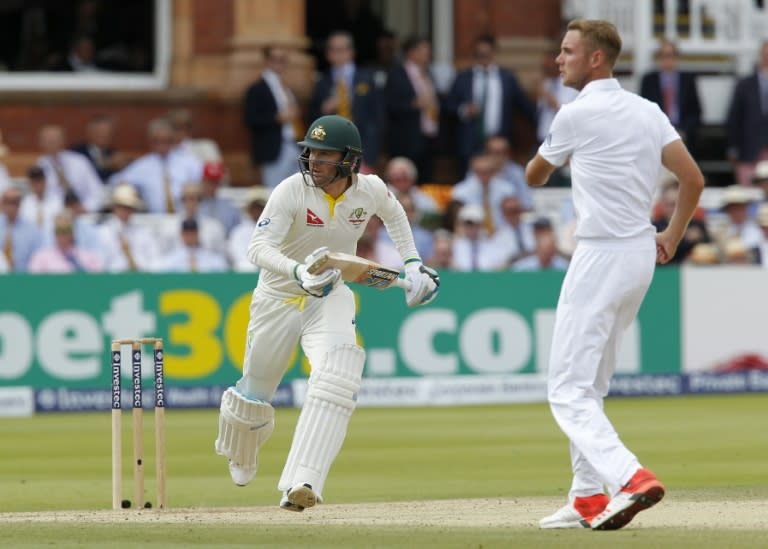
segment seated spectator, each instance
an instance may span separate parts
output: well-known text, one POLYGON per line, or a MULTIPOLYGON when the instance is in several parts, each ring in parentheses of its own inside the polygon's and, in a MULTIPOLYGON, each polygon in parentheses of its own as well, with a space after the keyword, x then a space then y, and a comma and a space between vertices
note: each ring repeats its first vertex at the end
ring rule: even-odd
POLYGON ((167 118, 173 129, 174 151, 182 152, 184 154, 189 154, 197 158, 201 163, 212 162, 221 162, 222 156, 220 149, 214 140, 206 138, 192 138, 193 120, 191 112, 187 109, 179 108, 169 112, 167 118))
POLYGON ((11 186, 2 193, 0 224, 0 245, 9 270, 16 272, 26 272, 30 258, 42 245, 42 234, 36 225, 20 217, 19 212, 22 199, 22 193, 17 187, 11 186))
POLYGON ((92 251, 78 246, 75 237, 73 227, 73 216, 69 211, 65 210, 56 216, 53 222, 55 237, 55 245, 40 249, 32 255, 29 264, 28 273, 64 273, 87 272, 101 272, 104 266, 102 258, 92 251))
POLYGON ((746 245, 740 238, 736 237, 727 241, 723 249, 723 263, 730 265, 751 265, 755 263, 752 251, 746 245))
POLYGON ((712 243, 700 243, 694 245, 691 251, 684 260, 685 264, 701 266, 712 265, 716 265, 720 263, 720 252, 717 246, 712 243))
POLYGON ((269 194, 269 189, 264 187, 253 187, 246 198, 246 214, 238 225, 231 231, 228 241, 228 257, 233 269, 239 272, 258 272, 258 267, 247 258, 247 251, 253 232, 266 204, 269 194))
POLYGON ((419 216, 425 214, 435 214, 438 210, 438 206, 434 198, 420 190, 416 185, 418 178, 416 166, 410 159, 401 156, 390 159, 385 168, 385 181, 392 189, 396 191, 398 198, 407 195, 411 197, 415 211, 419 216))
POLYGON ((79 153, 87 158, 103 183, 107 183, 108 179, 115 173, 125 167, 127 160, 124 155, 118 152, 113 145, 114 133, 114 122, 111 117, 104 115, 96 115, 88 122, 86 130, 86 140, 71 147, 72 151, 79 153))
POLYGON ((567 270, 569 263, 569 259, 559 252, 557 245, 555 233, 550 221, 545 218, 537 220, 534 224, 535 244, 535 251, 531 254, 517 260, 512 264, 511 269, 515 271, 567 270))
MULTIPOLYGON (((0 163, 0 193, 12 185, 12 180, 8 171, 6 167, 3 163, 0 163)), ((8 148, 3 142, 2 136, 2 132, 0 130, 0 158, 5 157, 8 153, 8 148)))
POLYGON ((749 217, 749 207, 753 200, 745 188, 739 185, 732 185, 724 189, 722 197, 722 209, 727 217, 725 225, 719 229, 717 236, 722 247, 730 239, 739 237, 749 249, 756 247, 762 239, 762 232, 753 219, 749 217))
MULTIPOLYGON (((414 208, 413 201, 410 195, 407 194, 403 195, 396 195, 404 209, 412 230, 415 244, 420 257, 424 258, 432 255, 433 236, 431 232, 423 227, 418 222, 417 215, 414 208)), ((404 265, 401 257, 387 231, 378 231, 378 241, 379 253, 385 255, 388 261, 387 265, 399 269, 403 269, 404 265)))
POLYGON ((512 159, 511 154, 511 147, 508 139, 502 136, 490 136, 485 143, 485 152, 494 160, 496 173, 502 178, 512 183, 515 187, 515 194, 519 197, 522 207, 527 211, 531 211, 534 207, 532 189, 527 183, 525 179, 524 167, 512 159))
POLYGON ((454 270, 453 253, 453 235, 449 232, 441 229, 435 232, 433 242, 432 254, 426 263, 437 270, 454 270))
POLYGON ((116 186, 112 193, 111 206, 111 213, 101 226, 102 249, 104 250, 106 270, 110 272, 141 271, 152 271, 156 269, 161 254, 157 244, 158 238, 149 228, 137 222, 134 216, 135 212, 143 209, 144 205, 140 199, 134 187, 128 184, 122 184, 116 186))
MULTIPOLYGON (((95 220, 87 215, 81 203, 76 195, 70 192, 64 197, 64 208, 72 214, 73 218, 73 228, 75 240, 80 248, 84 248, 93 251, 104 259, 105 255, 101 234, 101 227, 96 225, 95 220)), ((52 231, 45 235, 45 241, 49 246, 54 243, 54 235, 52 231)))
POLYGON ((207 249, 201 246, 198 221, 193 218, 187 218, 180 223, 180 243, 166 255, 160 265, 160 270, 166 272, 223 272, 228 270, 226 258, 221 254, 213 250, 207 249))
POLYGON ((764 160, 757 163, 752 179, 753 185, 760 188, 763 194, 761 202, 764 203, 768 202, 768 160, 764 160))
POLYGON ((459 210, 457 218, 459 225, 453 241, 453 262, 456 270, 469 272, 484 271, 493 271, 502 269, 505 265, 506 256, 488 235, 483 225, 485 216, 482 206, 475 204, 469 204, 464 206, 459 210))
POLYGON ((227 235, 229 235, 233 228, 240 223, 241 217, 240 212, 232 201, 219 195, 218 192, 225 179, 226 171, 223 163, 210 161, 204 164, 202 182, 201 188, 202 192, 202 200, 199 206, 199 210, 202 215, 218 220, 224 228, 227 235))
POLYGON ((767 269, 768 267, 768 202, 764 202, 760 207, 757 213, 756 220, 762 231, 762 239, 757 246, 752 249, 752 253, 756 263, 767 269))
POLYGON ((44 171, 47 182, 47 193, 55 196, 62 200, 65 194, 70 191, 76 193, 85 208, 89 212, 97 212, 102 206, 104 202, 104 189, 101 180, 89 161, 80 154, 65 149, 65 135, 63 129, 56 125, 46 125, 39 130, 39 145, 42 155, 38 158, 37 163, 44 171))
POLYGON ((184 185, 181 195, 182 209, 175 215, 166 217, 161 228, 161 248, 166 251, 179 247, 181 235, 180 227, 184 220, 196 219, 198 227, 198 237, 203 247, 215 251, 220 254, 225 254, 227 250, 225 229, 217 219, 203 215, 200 210, 200 204, 202 200, 202 185, 195 183, 184 185))
POLYGON ((47 193, 46 180, 43 170, 39 166, 33 165, 27 171, 27 179, 29 192, 24 195, 21 202, 19 214, 22 218, 34 224, 43 232, 47 232, 53 227, 53 219, 63 208, 62 198, 58 195, 53 193, 47 193))
POLYGON ((516 195, 508 195, 501 200, 501 208, 504 220, 492 237, 492 242, 502 257, 505 265, 510 265, 521 258, 534 252, 536 248, 536 243, 533 224, 524 220, 523 215, 524 209, 520 200, 516 195))
MULTIPOLYGON (((703 210, 700 209, 702 213, 701 217, 694 216, 689 223, 674 256, 666 265, 680 265, 696 244, 710 242, 711 240, 707 226, 703 218, 703 210)), ((679 184, 675 181, 667 184, 662 189, 657 205, 656 212, 656 216, 652 223, 659 233, 666 229, 677 204, 679 189, 679 184)))
POLYGON ((128 183, 135 187, 150 213, 175 213, 181 209, 180 201, 182 188, 189 183, 198 183, 202 178, 203 164, 191 154, 171 152, 174 146, 172 125, 165 119, 153 119, 148 125, 149 152, 134 161, 110 178, 110 185, 114 186, 123 183, 128 183))
POLYGON ((481 207, 484 212, 483 226, 489 235, 493 234, 499 226, 504 225, 504 216, 501 210, 502 199, 507 196, 516 194, 515 184, 499 176, 496 170, 497 164, 489 154, 480 154, 472 158, 470 165, 470 171, 465 179, 453 187, 453 199, 467 205, 476 205, 481 207))

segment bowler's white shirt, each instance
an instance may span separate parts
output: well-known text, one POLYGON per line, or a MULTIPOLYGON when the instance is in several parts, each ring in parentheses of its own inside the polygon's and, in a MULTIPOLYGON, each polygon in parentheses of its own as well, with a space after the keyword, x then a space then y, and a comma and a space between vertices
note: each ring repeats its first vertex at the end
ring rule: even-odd
POLYGON ((660 170, 662 148, 680 137, 658 105, 630 92, 623 90, 615 78, 592 81, 583 88, 575 100, 561 107, 554 119, 549 134, 539 149, 539 154, 550 164, 561 167, 570 159, 573 199, 577 217, 575 239, 623 239, 655 235, 655 230, 650 221, 650 212, 660 170))
POLYGON ((328 246, 331 251, 355 254, 358 241, 372 215, 380 217, 403 259, 419 258, 408 220, 400 203, 379 176, 356 174, 353 183, 336 201, 321 189, 306 184, 301 173, 296 173, 283 181, 273 190, 253 233, 248 249, 248 258, 261 268, 258 289, 275 297, 287 297, 304 294, 293 276, 294 268, 317 248, 328 246))

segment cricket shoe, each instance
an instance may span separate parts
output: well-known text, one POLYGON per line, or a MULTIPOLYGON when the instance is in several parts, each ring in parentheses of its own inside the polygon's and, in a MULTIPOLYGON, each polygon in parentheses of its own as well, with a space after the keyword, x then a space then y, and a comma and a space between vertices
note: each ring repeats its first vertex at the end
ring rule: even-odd
POLYGON ((583 528, 590 528, 590 521, 604 510, 609 501, 608 495, 603 494, 598 494, 586 497, 576 497, 573 502, 570 502, 553 514, 544 518, 539 521, 539 528, 544 529, 583 528))
POLYGON ((608 503, 604 511, 595 517, 590 523, 592 530, 613 530, 621 528, 630 522, 637 513, 651 507, 661 501, 665 493, 665 488, 652 472, 644 468, 639 468, 633 476, 608 503))
POLYGON ((285 493, 280 502, 280 507, 284 509, 296 512, 302 512, 304 509, 312 507, 318 503, 319 499, 313 490, 311 485, 307 483, 300 483, 291 488, 285 493))
POLYGON ((239 486, 247 486, 255 476, 256 472, 256 468, 245 468, 233 461, 229 459, 229 469, 231 477, 234 483, 239 486))

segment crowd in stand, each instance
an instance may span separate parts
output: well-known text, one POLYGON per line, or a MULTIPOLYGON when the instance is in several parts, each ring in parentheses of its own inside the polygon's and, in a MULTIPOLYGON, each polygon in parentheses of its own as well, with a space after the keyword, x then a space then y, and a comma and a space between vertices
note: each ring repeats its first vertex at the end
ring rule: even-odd
MULTIPOLYGON (((327 72, 320 74, 307 107, 303 110, 282 78, 289 54, 280 46, 266 47, 264 71, 243 96, 243 118, 252 138, 251 159, 261 170, 263 185, 251 188, 242 204, 235 205, 218 191, 229 179, 215 142, 192 138, 190 113, 180 109, 147 123, 148 151, 131 162, 112 146, 115 128, 110 116, 97 116, 89 122, 84 143, 69 143, 61 127, 51 124, 38 130, 40 157, 28 170, 24 187, 16 186, 0 163, 0 272, 58 273, 79 272, 207 272, 256 270, 244 256, 250 236, 272 188, 297 170, 297 141, 307 121, 332 112, 352 119, 360 129, 365 149, 363 171, 377 171, 401 201, 413 225, 417 248, 427 263, 439 269, 463 271, 529 271, 566 269, 572 249, 573 208, 566 198, 555 215, 536 210, 536 194, 525 184, 523 167, 514 160, 516 124, 529 124, 540 141, 546 139, 548 125, 561 105, 576 98, 575 90, 563 87, 549 55, 531 96, 520 84, 514 73, 497 65, 495 38, 481 35, 474 41, 474 62, 441 91, 430 71, 431 53, 429 41, 415 37, 404 42, 401 55, 370 67, 356 65, 352 35, 338 30, 326 39, 327 72), (433 185, 435 150, 450 136, 460 175, 453 184, 433 185), (451 132, 440 127, 448 121, 451 132)), ((726 124, 729 143, 727 155, 734 165, 734 184, 722 191, 722 204, 698 211, 672 264, 758 264, 768 268, 768 41, 760 46, 756 72, 736 83, 726 124)), ((643 77, 640 94, 658 103, 695 153, 701 110, 694 75, 678 70, 679 54, 674 44, 663 41, 657 55, 657 69, 643 77)), ((400 268, 399 254, 375 217, 359 243, 358 254, 400 268)), ((675 206, 677 183, 662 176, 651 222, 662 231, 675 206)), ((567 167, 556 174, 553 186, 568 186, 567 167)))

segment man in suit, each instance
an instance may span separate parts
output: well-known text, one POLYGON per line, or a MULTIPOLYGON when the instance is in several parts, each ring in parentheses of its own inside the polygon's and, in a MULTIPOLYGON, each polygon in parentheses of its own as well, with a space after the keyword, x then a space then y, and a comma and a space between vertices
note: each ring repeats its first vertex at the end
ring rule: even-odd
POLYGON ((265 67, 259 80, 252 84, 246 91, 244 99, 244 122, 251 135, 251 156, 253 164, 261 168, 261 181, 264 186, 273 188, 285 178, 296 172, 299 151, 295 143, 296 139, 294 124, 300 120, 300 114, 294 95, 281 78, 288 61, 288 52, 281 47, 271 46, 264 49, 265 67))
POLYGON ((424 38, 412 37, 403 42, 403 63, 396 65, 388 76, 385 91, 385 100, 389 126, 388 144, 390 156, 404 156, 410 159, 416 164, 420 182, 431 182, 433 173, 432 154, 439 128, 440 105, 433 78, 429 71, 431 56, 431 43, 424 38))
POLYGON ((757 68, 753 74, 738 81, 733 93, 726 122, 728 141, 728 156, 735 166, 736 181, 743 185, 749 185, 757 162, 768 159, 768 39, 761 44, 757 68))
POLYGON ((71 147, 72 151, 82 154, 90 161, 102 181, 106 183, 111 176, 125 166, 127 162, 123 155, 115 150, 113 145, 114 125, 112 118, 106 115, 96 115, 88 122, 86 140, 71 147))
POLYGON ((353 121, 359 130, 365 147, 361 172, 370 174, 377 164, 383 114, 380 98, 371 72, 354 64, 355 50, 352 35, 346 31, 335 31, 327 39, 325 52, 330 68, 317 83, 314 89, 309 110, 309 121, 324 115, 337 114, 353 121))
POLYGON ((522 88, 512 72, 497 65, 495 60, 496 48, 495 38, 490 35, 477 36, 474 42, 474 65, 459 73, 453 83, 448 102, 449 109, 458 117, 459 124, 457 132, 460 174, 465 174, 471 157, 483 149, 486 139, 493 135, 504 135, 511 143, 515 143, 515 118, 521 116, 535 128, 536 112, 535 107, 522 88))
POLYGON ((640 95, 658 104, 667 115, 670 121, 680 134, 689 149, 694 148, 701 117, 701 107, 694 74, 679 70, 679 51, 675 43, 663 39, 656 54, 657 69, 646 74, 642 77, 640 95))

